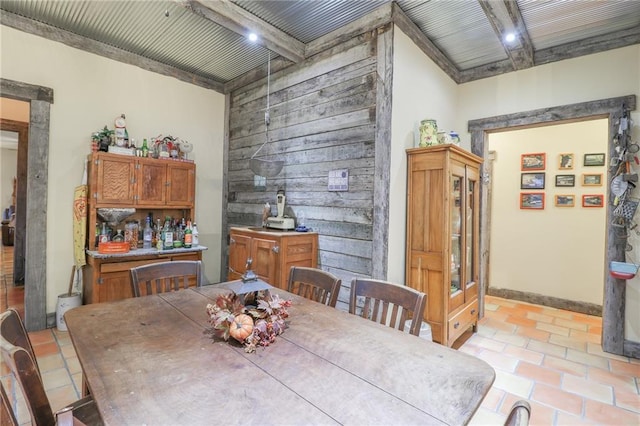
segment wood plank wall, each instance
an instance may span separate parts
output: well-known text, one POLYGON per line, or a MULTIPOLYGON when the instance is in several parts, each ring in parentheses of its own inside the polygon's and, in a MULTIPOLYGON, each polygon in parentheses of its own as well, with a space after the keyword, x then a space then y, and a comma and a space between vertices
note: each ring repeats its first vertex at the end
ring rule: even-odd
POLYGON ((343 286, 339 299, 341 304, 348 303, 349 283, 354 276, 372 276, 373 226, 376 134, 377 58, 377 33, 372 31, 318 54, 301 63, 271 74, 269 141, 256 158, 285 161, 284 169, 276 178, 267 178, 266 187, 255 187, 249 159, 266 139, 264 120, 267 80, 263 78, 233 91, 230 95, 228 170, 227 226, 260 226, 263 207, 266 202, 270 202, 272 215, 276 214, 275 200, 278 189, 286 191, 286 214, 293 217, 304 215, 306 225, 319 233, 319 267, 342 278, 343 286), (329 170, 349 169, 349 192, 331 192, 327 190, 329 170))

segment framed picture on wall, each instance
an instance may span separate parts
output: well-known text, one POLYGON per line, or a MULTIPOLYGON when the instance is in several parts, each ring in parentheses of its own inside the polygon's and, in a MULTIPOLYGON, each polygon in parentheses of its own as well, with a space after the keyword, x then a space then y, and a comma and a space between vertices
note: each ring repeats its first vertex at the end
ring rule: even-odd
POLYGON ((603 174, 583 174, 582 177, 582 185, 585 186, 601 186, 602 184, 602 180, 603 174))
POLYGON ((530 153, 526 154, 521 154, 521 170, 525 171, 538 170, 544 170, 546 166, 546 153, 530 153))
POLYGON ((575 195, 571 194, 564 194, 560 195, 555 195, 555 206, 558 207, 574 207, 575 205, 575 195))
POLYGON ((558 187, 574 187, 575 185, 575 175, 571 174, 569 175, 556 175, 555 178, 555 186, 558 187))
POLYGON ((520 209, 537 209, 539 210, 544 209, 545 199, 545 194, 541 192, 535 193, 520 193, 520 209))
POLYGON ((582 198, 582 207, 603 207, 604 205, 604 195, 602 194, 595 194, 591 195, 583 195, 582 198))
POLYGON ((572 153, 561 153, 560 155, 559 153, 558 168, 560 170, 568 170, 573 169, 574 161, 574 154, 572 153))
POLYGON ((583 165, 586 166, 604 166, 605 164, 605 154, 603 153, 590 153, 588 154, 584 154, 584 160, 583 165))
POLYGON ((521 189, 545 189, 545 172, 541 173, 521 173, 521 189))

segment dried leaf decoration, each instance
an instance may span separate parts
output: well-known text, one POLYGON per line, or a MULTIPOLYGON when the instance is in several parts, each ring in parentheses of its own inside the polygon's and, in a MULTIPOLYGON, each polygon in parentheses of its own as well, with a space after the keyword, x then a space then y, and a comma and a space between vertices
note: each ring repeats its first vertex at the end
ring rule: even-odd
POLYGON ((254 324, 252 333, 241 343, 245 346, 245 352, 254 352, 258 346, 267 346, 275 341, 276 336, 282 334, 286 328, 285 320, 289 315, 286 308, 291 307, 291 301, 282 299, 277 295, 272 296, 267 292, 260 292, 255 293, 255 301, 258 305, 249 309, 242 304, 238 295, 234 293, 224 294, 217 297, 215 304, 207 304, 206 309, 209 323, 212 327, 210 331, 214 336, 228 341, 230 337, 230 328, 236 316, 247 313, 253 320, 254 324))

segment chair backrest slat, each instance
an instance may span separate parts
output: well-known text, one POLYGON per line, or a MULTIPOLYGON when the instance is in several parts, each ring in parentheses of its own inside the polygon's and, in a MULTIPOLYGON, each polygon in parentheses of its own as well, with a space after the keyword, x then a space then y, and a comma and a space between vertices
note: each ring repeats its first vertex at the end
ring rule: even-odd
POLYGON ((337 306, 336 305, 341 284, 341 280, 331 273, 315 268, 293 266, 289 271, 288 291, 299 295, 305 298, 333 307, 337 306))
POLYGON ((415 335, 419 335, 426 304, 426 295, 410 287, 397 285, 389 282, 378 280, 357 278, 352 281, 350 297, 349 312, 355 315, 360 309, 360 316, 401 331, 405 329, 405 322, 411 317, 411 326, 409 332, 415 335), (359 299, 365 299, 361 308, 357 307, 359 299))
POLYGON ((187 289, 194 279, 197 287, 202 286, 202 266, 201 261, 169 261, 140 266, 131 269, 131 278, 132 292, 135 297, 173 291, 178 291, 182 288, 187 289))
POLYGON ((34 360, 37 368, 38 366, 34 351, 24 324, 17 311, 13 308, 9 308, 0 315, 0 335, 8 342, 16 346, 21 347, 27 351, 34 360))

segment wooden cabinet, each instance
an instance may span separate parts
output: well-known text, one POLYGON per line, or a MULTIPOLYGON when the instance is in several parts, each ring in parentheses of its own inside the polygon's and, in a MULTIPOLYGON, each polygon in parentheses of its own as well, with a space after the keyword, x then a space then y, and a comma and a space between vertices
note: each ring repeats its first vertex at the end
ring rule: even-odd
POLYGON ((258 228, 230 228, 228 280, 240 279, 246 270, 247 259, 252 259, 251 269, 264 281, 276 287, 287 290, 289 270, 293 266, 317 267, 318 245, 318 234, 314 232, 301 233, 292 231, 281 231, 258 228))
POLYGON ((406 150, 408 161, 406 275, 407 284, 427 294, 427 305, 423 319, 430 324, 434 341, 451 346, 455 340, 471 326, 476 330, 478 318, 479 238, 479 170, 482 159, 454 145, 447 144, 406 150))
POLYGON ((179 252, 166 251, 148 255, 138 256, 134 255, 124 256, 107 256, 101 257, 87 256, 87 264, 83 270, 83 304, 108 302, 133 297, 131 286, 130 272, 131 268, 153 263, 180 260, 202 260, 201 251, 179 252))
POLYGON ((102 221, 97 216, 97 208, 134 208, 138 211, 135 215, 127 220, 137 220, 143 226, 146 215, 150 212, 154 213, 154 217, 162 219, 167 215, 195 220, 195 163, 161 159, 144 158, 100 152, 89 155, 88 179, 89 189, 87 227, 87 247, 91 250, 95 250, 95 225, 102 221))

